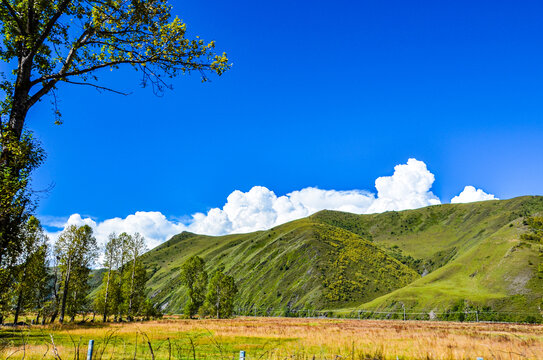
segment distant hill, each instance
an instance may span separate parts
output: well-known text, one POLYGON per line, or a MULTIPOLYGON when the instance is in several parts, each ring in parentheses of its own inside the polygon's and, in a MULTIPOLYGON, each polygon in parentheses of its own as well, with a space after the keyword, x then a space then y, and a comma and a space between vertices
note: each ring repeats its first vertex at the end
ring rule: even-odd
POLYGON ((511 199, 462 204, 445 204, 413 210, 367 215, 358 215, 334 211, 322 211, 307 218, 281 225, 266 231, 214 237, 184 232, 145 254, 143 260, 149 271, 149 295, 168 312, 181 313, 187 292, 179 283, 179 270, 183 262, 194 254, 204 258, 210 270, 223 266, 228 273, 234 276, 240 289, 238 304, 239 308, 343 309, 347 310, 360 309, 387 311, 400 309, 402 305, 414 311, 445 311, 468 306, 499 311, 524 312, 538 312, 542 302, 543 288, 543 273, 537 269, 542 260, 543 247, 541 243, 520 240, 520 234, 527 231, 525 217, 543 213, 543 196, 528 196, 511 199))

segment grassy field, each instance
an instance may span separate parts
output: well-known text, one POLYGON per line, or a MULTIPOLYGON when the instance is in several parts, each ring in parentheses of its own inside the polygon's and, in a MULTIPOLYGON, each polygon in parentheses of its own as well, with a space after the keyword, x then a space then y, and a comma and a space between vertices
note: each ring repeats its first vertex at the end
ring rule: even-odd
POLYGON ((88 341, 95 339, 94 359, 201 359, 238 359, 240 350, 246 351, 247 360, 258 359, 404 359, 475 359, 480 356, 485 359, 543 359, 543 326, 539 325, 434 322, 310 319, 278 318, 239 318, 228 320, 184 320, 171 317, 163 320, 142 323, 73 325, 24 328, 1 328, 0 333, 1 344, 0 359, 85 359, 88 341))

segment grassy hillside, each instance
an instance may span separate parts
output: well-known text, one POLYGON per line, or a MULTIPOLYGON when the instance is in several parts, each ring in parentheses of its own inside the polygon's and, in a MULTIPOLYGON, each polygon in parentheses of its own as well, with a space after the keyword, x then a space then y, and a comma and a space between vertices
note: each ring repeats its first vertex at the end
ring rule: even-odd
POLYGON ((255 307, 276 309, 286 307, 310 309, 396 309, 402 304, 413 310, 438 311, 469 306, 478 307, 488 306, 495 310, 508 311, 537 311, 543 292, 542 274, 538 269, 543 249, 540 243, 520 240, 520 234, 527 231, 524 219, 528 216, 543 212, 543 197, 532 197, 464 204, 439 205, 415 210, 368 215, 360 215, 331 211, 322 211, 308 218, 291 222, 266 231, 216 237, 182 233, 144 255, 144 261, 150 272, 151 278, 148 283, 151 296, 170 312, 180 312, 186 299, 186 294, 178 279, 181 264, 193 254, 203 257, 211 270, 221 266, 237 280, 240 289, 239 306, 245 309, 255 307))
POLYGON ((543 212, 543 197, 521 197, 509 200, 481 202, 477 203, 433 206, 422 209, 371 215, 357 215, 325 211, 315 214, 311 219, 344 228, 372 239, 375 244, 386 248, 424 276, 403 288, 364 304, 360 308, 378 310, 400 308, 402 303, 414 311, 444 310, 456 306, 460 309, 467 307, 480 308, 487 306, 495 310, 521 312, 537 312, 543 295, 543 274, 538 270, 543 249, 541 243, 520 240, 520 234, 527 230, 523 220, 528 216, 543 212), (464 306, 458 307, 459 302, 464 306))
POLYGON ((282 225, 270 230, 248 234, 213 237, 184 233, 176 236, 144 257, 145 264, 152 269, 152 276, 148 283, 153 297, 161 303, 170 311, 180 311, 186 298, 185 289, 179 286, 179 268, 189 256, 196 255, 203 257, 211 270, 221 266, 237 280, 240 291, 239 306, 246 308, 277 308, 287 306, 294 308, 320 308, 350 306, 371 300, 407 285, 420 276, 414 271, 371 243, 348 231, 335 227, 303 219, 282 225))

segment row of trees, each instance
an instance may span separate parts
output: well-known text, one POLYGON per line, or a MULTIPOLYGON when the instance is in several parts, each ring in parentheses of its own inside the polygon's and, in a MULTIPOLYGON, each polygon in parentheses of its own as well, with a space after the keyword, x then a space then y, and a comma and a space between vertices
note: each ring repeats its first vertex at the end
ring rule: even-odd
MULTIPOLYGON (((91 227, 87 225, 80 226, 70 225, 61 234, 51 250, 47 236, 46 236, 37 218, 31 216, 24 227, 21 254, 10 268, 2 269, 2 276, 11 283, 10 290, 0 294, 0 324, 6 314, 14 314, 14 323, 18 323, 21 313, 34 313, 36 323, 55 322, 63 323, 67 317, 73 322, 77 315, 93 313, 93 318, 99 314, 103 321, 131 321, 138 317, 156 317, 160 313, 145 295, 147 275, 141 256, 146 250, 144 238, 139 234, 111 234, 104 248, 103 259, 102 282, 91 302, 89 294, 91 288, 89 281, 92 276, 92 268, 99 254, 98 246, 91 227)), ((231 317, 233 313, 234 300, 238 290, 233 277, 224 273, 224 268, 217 269, 209 276, 203 259, 194 255, 181 266, 181 283, 187 287, 189 300, 185 304, 184 314, 192 318, 197 314, 219 318, 231 317)))
POLYGON ((122 321, 124 316, 131 321, 137 316, 142 314, 153 315, 153 307, 149 299, 145 299, 145 284, 147 280, 146 271, 140 257, 146 251, 144 239, 138 232, 133 236, 123 233, 118 236, 111 234, 105 246, 104 261, 105 272, 102 281, 102 285, 94 302, 94 310, 101 314, 104 322, 109 321, 109 316, 113 316, 114 321, 122 321))
POLYGON ((211 278, 208 282, 208 275, 205 269, 205 261, 201 258, 197 256, 193 256, 186 261, 182 266, 181 271, 181 282, 187 288, 189 300, 185 303, 184 312, 185 316, 192 318, 198 313, 202 316, 213 316, 217 318, 226 318, 232 316, 234 308, 234 303, 235 297, 238 291, 234 278, 224 273, 224 268, 220 268, 213 272, 211 278))
POLYGON ((73 320, 78 312, 83 309, 87 298, 89 287, 88 281, 93 263, 97 255, 97 245, 91 228, 87 225, 79 227, 73 225, 68 227, 63 231, 52 249, 38 219, 31 216, 22 228, 19 235, 21 239, 18 255, 13 262, 3 264, 1 271, 4 290, 0 296, 0 323, 10 313, 14 313, 14 323, 18 323, 20 314, 30 311, 36 315, 36 322, 44 322, 48 316, 53 323, 57 318, 62 324, 67 314, 73 320))
POLYGON ((87 225, 81 226, 69 225, 60 235, 52 249, 38 219, 30 217, 21 232, 22 240, 20 254, 10 266, 2 269, 1 276, 9 284, 8 291, 0 292, 0 324, 9 313, 14 315, 13 323, 17 324, 22 313, 34 313, 36 323, 55 322, 63 323, 68 316, 72 322, 78 314, 96 313, 103 315, 103 320, 107 322, 112 314, 115 321, 121 321, 125 315, 129 321, 138 316, 153 317, 158 315, 158 311, 145 296, 146 273, 140 258, 145 250, 145 242, 143 237, 137 233, 133 235, 123 233, 118 236, 111 234, 105 247, 104 258, 105 271, 103 278, 103 285, 92 303, 89 294, 91 288, 89 282, 92 276, 92 267, 99 255, 97 243, 92 228, 87 225))

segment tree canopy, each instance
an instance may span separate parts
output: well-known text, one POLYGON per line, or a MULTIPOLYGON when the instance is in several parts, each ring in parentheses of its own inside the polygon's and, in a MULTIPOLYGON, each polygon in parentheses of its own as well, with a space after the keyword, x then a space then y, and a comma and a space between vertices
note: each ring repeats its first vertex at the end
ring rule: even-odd
POLYGON ((206 79, 206 72, 221 74, 230 67, 226 53, 219 55, 214 52, 215 41, 206 42, 198 37, 191 39, 186 38, 187 25, 171 14, 171 7, 166 0, 0 0, 0 33, 2 37, 2 46, 0 50, 0 59, 14 66, 13 74, 2 74, 6 78, 0 85, 0 89, 5 92, 6 98, 2 104, 2 115, 8 115, 10 128, 20 138, 27 111, 46 94, 55 89, 60 82, 92 86, 103 89, 97 82, 97 70, 105 68, 115 69, 124 64, 130 65, 141 71, 143 84, 151 83, 157 92, 168 86, 163 77, 170 77, 196 70, 206 79))

